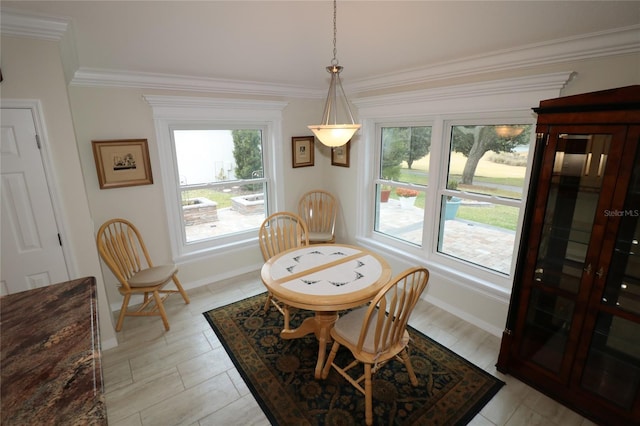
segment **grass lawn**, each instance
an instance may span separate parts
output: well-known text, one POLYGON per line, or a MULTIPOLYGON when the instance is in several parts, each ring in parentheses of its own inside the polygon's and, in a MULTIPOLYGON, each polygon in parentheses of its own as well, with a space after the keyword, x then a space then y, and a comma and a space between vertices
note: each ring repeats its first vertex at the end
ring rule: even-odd
POLYGON ((183 200, 202 197, 214 201, 218 203, 218 208, 231 207, 231 198, 238 195, 230 192, 226 193, 209 189, 194 189, 194 190, 183 191, 183 200))
MULTIPOLYGON (((486 160, 481 160, 478 166, 473 186, 462 185, 458 189, 485 194, 507 197, 520 198, 520 193, 501 188, 499 186, 509 186, 522 187, 524 179, 525 167, 513 166, 491 162, 486 160)), ((512 230, 516 229, 518 214, 518 209, 512 207, 495 205, 488 207, 461 206, 457 214, 458 218, 512 230)), ((239 194, 231 192, 223 192, 210 189, 194 189, 183 192, 183 199, 202 197, 207 198, 218 203, 219 208, 231 207, 231 198, 239 194)), ((401 170, 400 180, 413 183, 428 184, 428 174, 426 177, 423 171, 428 171, 429 155, 418 161, 414 162, 412 171, 405 168, 401 170)), ((466 159, 462 154, 454 153, 451 160, 450 172, 460 180, 466 159)), ((416 207, 425 208, 425 198, 424 193, 420 193, 415 202, 416 207)), ((391 198, 398 199, 397 195, 392 191, 391 198)))
POLYGON ((492 205, 489 207, 478 207, 461 205, 457 213, 456 217, 460 219, 471 221, 510 230, 515 231, 518 218, 518 209, 513 207, 500 205, 492 205))
MULTIPOLYGON (((484 159, 479 162, 474 179, 473 185, 460 185, 457 189, 489 195, 513 198, 522 198, 522 192, 509 189, 509 187, 522 188, 525 176, 526 168, 521 166, 514 166, 496 163, 484 159)), ((458 218, 511 230, 515 230, 519 213, 517 208, 498 205, 492 205, 488 207, 461 206, 457 214, 458 218)), ((424 176, 428 169, 429 155, 420 160, 413 163, 412 171, 404 167, 401 171, 400 180, 406 182, 424 184, 428 184, 428 176, 424 176)), ((450 162, 450 175, 457 178, 460 182, 466 159, 461 153, 453 153, 450 162)), ((424 193, 420 193, 415 204, 418 208, 424 208, 425 204, 424 193)), ((391 198, 397 198, 396 194, 392 192, 391 198)))

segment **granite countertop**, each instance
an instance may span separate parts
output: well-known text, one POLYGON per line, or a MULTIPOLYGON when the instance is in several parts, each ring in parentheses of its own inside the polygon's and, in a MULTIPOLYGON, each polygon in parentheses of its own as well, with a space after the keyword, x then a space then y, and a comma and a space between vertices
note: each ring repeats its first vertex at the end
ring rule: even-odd
POLYGON ((0 298, 1 380, 1 424, 13 425, 55 424, 64 425, 107 425, 106 405, 104 401, 101 364, 95 277, 88 277, 14 294, 0 298))

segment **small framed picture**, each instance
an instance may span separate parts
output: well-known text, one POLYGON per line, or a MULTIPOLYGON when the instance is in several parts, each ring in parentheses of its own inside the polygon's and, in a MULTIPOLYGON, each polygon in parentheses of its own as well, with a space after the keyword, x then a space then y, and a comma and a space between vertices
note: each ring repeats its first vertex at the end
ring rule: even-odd
POLYGON ((349 167, 350 163, 350 140, 346 144, 338 147, 333 147, 331 150, 331 164, 335 166, 349 167))
POLYGON ((147 139, 128 139, 126 140, 114 140, 92 141, 93 152, 97 171, 100 189, 106 189, 131 186, 152 184, 153 181, 148 149, 148 143, 147 139))
POLYGON ((314 166, 314 146, 315 136, 304 136, 302 137, 292 137, 292 150, 293 168, 301 167, 314 166))

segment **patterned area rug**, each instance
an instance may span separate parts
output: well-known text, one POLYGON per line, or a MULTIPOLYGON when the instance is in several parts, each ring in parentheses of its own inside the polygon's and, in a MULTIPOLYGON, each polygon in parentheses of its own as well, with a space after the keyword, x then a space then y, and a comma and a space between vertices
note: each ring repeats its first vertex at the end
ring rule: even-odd
MULTIPOLYGON (((314 371, 317 358, 318 344, 313 334, 300 339, 284 340, 279 337, 283 322, 281 314, 272 307, 266 315, 262 309, 267 296, 263 294, 203 313, 218 336, 235 365, 268 418, 275 425, 364 425, 364 396, 333 370, 326 380, 315 380, 314 371)), ((412 339, 409 347, 412 364, 420 384, 416 388, 410 384, 404 365, 393 359, 375 374, 373 379, 374 425, 463 425, 468 423, 498 391, 504 383, 414 329, 408 328, 412 339)), ((350 352, 341 347, 336 359, 340 366, 352 358, 350 352)), ((300 310, 292 316, 291 327, 297 326, 310 312, 300 310)))

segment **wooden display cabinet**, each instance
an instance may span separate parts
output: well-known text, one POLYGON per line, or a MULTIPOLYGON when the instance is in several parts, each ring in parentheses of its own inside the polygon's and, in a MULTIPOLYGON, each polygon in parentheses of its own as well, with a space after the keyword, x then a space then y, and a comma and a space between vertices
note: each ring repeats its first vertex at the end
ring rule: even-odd
POLYGON ((608 425, 640 425, 640 148, 640 85, 543 101, 534 110, 538 115, 536 148, 531 182, 506 328, 504 332, 497 367, 499 371, 515 376, 594 421, 608 425))

